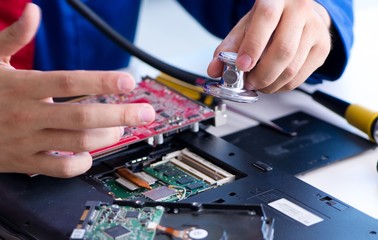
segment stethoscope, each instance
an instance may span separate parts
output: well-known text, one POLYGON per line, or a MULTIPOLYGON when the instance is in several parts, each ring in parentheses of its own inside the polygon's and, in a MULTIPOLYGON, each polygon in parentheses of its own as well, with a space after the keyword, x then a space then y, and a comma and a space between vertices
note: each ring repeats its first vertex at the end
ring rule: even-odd
POLYGON ((218 98, 237 102, 248 103, 255 102, 259 99, 257 93, 254 91, 244 89, 244 73, 236 67, 235 61, 236 61, 237 54, 232 52, 222 52, 218 55, 218 59, 224 64, 223 74, 220 80, 212 79, 188 72, 168 64, 150 55, 137 47, 115 30, 86 5, 79 0, 67 0, 75 9, 110 39, 130 54, 134 56, 149 65, 168 75, 193 85, 202 86, 205 93, 209 94, 218 98))
MULTIPOLYGON (((205 92, 218 98, 237 102, 248 103, 254 102, 258 100, 258 94, 254 91, 244 89, 244 73, 237 68, 235 64, 237 54, 232 52, 222 52, 218 55, 218 59, 224 64, 223 74, 221 80, 217 80, 204 77, 188 72, 165 63, 160 60, 153 57, 135 46, 116 31, 84 4, 79 0, 67 0, 70 4, 96 27, 122 48, 132 55, 149 65, 173 77, 193 85, 202 86, 205 92)), ((358 109, 351 112, 364 113, 364 121, 361 120, 355 121, 354 117, 340 115, 345 118, 353 125, 369 135, 370 140, 376 143, 378 142, 378 113, 348 103, 320 91, 315 91, 314 93, 310 93, 300 88, 296 89, 310 96, 315 100, 336 113, 335 109, 344 111, 352 106, 352 109, 358 109), (347 119, 352 117, 352 123, 347 119)), ((378 162, 377 164, 377 172, 378 170, 378 162)))
POLYGON ((218 58, 224 65, 222 76, 220 81, 209 81, 204 84, 204 91, 209 94, 220 98, 237 102, 241 102, 245 103, 254 102, 258 100, 258 94, 254 91, 248 90, 244 88, 244 72, 240 70, 236 67, 236 62, 237 54, 233 52, 221 52, 218 54, 218 58))

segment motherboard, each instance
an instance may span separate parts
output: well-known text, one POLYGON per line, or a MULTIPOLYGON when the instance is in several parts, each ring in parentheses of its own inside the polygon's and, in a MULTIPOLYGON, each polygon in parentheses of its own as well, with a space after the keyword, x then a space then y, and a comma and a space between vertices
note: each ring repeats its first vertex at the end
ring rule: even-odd
POLYGON ((272 240, 274 232, 274 219, 267 218, 261 206, 251 205, 236 205, 202 204, 196 203, 188 204, 154 203, 117 202, 112 204, 95 201, 88 201, 79 222, 76 227, 72 232, 70 238, 72 240, 84 240, 88 239, 97 240, 123 240, 183 239, 189 240, 214 239, 253 239, 272 240))
POLYGON ((121 163, 109 171, 99 172, 91 177, 101 183, 109 194, 118 200, 138 201, 171 202, 177 202, 203 192, 234 181, 237 177, 237 174, 219 166, 185 148, 184 149, 173 151, 151 161, 146 156, 141 168, 132 171, 126 166, 132 163, 124 158, 124 163, 121 163))

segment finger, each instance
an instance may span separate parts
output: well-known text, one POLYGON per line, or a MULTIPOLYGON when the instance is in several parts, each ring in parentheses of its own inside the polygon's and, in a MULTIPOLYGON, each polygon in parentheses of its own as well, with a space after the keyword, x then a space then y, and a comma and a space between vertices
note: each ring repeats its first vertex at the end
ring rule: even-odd
POLYGON ((309 51, 305 52, 301 51, 303 52, 298 53, 298 55, 282 73, 278 78, 278 79, 268 86, 259 90, 260 92, 268 94, 268 93, 272 93, 277 91, 290 82, 294 79, 303 65, 306 59, 308 52, 309 51))
POLYGON ((304 82, 315 70, 323 64, 329 53, 331 48, 331 37, 327 27, 320 21, 312 21, 311 23, 306 25, 303 31, 302 39, 296 56, 294 60, 281 75, 277 81, 273 85, 261 90, 262 92, 266 93, 278 91, 286 91, 294 89, 304 82), (319 31, 314 31, 315 28, 319 31))
POLYGON ((304 64, 309 54, 311 49, 314 44, 314 40, 311 38, 312 34, 307 27, 305 28, 296 54, 293 60, 286 68, 277 79, 276 81, 264 88, 258 90, 264 93, 272 93, 277 91, 294 79, 304 64))
POLYGON ((114 144, 118 142, 122 136, 124 132, 124 127, 115 127, 111 128, 89 129, 83 131, 77 130, 71 130, 49 129, 44 130, 32 138, 34 142, 33 147, 39 151, 47 151, 53 149, 53 150, 71 152, 87 152, 102 148, 114 144))
POLYGON ((282 74, 287 67, 293 60, 298 50, 305 22, 303 20, 304 16, 299 13, 294 13, 289 10, 287 10, 283 15, 279 25, 276 30, 273 38, 271 42, 261 58, 259 63, 251 72, 252 77, 247 80, 246 87, 248 88, 260 90, 265 88, 275 82, 278 77, 282 74), (287 29, 290 28, 290 31, 287 29))
POLYGON ((14 23, 0 32, 0 56, 4 57, 13 55, 15 53, 29 42, 33 37, 37 30, 40 19, 40 11, 38 7, 34 4, 27 4, 23 13, 19 20, 14 23))
POLYGON ((293 80, 291 81, 280 89, 280 91, 287 91, 292 90, 297 87, 301 84, 319 67, 324 64, 327 54, 324 54, 328 51, 329 53, 329 48, 326 46, 316 46, 311 49, 311 50, 305 62, 300 70, 293 80))
POLYGON ((236 65, 240 70, 245 71, 250 71, 255 65, 259 59, 277 26, 280 20, 284 7, 283 1, 269 0, 261 0, 255 2, 253 14, 252 13, 249 20, 249 24, 245 30, 245 36, 242 42, 238 51, 238 56, 236 61, 236 65))
POLYGON ((212 61, 210 63, 207 69, 207 73, 209 76, 213 78, 217 78, 221 76, 223 71, 222 72, 224 64, 219 60, 218 61, 218 57, 214 57, 212 61))
POLYGON ((74 154, 74 155, 61 156, 57 156, 53 154, 45 152, 41 152, 33 156, 33 162, 27 172, 33 174, 40 174, 49 176, 54 177, 68 178, 76 176, 86 172, 90 168, 92 164, 92 158, 90 154, 86 152, 74 154))
POLYGON ((120 126, 134 126, 151 123, 155 118, 155 111, 151 105, 142 103, 134 104, 81 104, 65 103, 57 104, 39 103, 45 105, 44 112, 34 116, 34 127, 43 129, 47 128, 62 129, 79 129, 98 128, 120 126))
POLYGON ((65 97, 96 94, 106 94, 130 92, 135 86, 135 80, 131 75, 125 72, 117 71, 53 71, 49 72, 31 71, 17 71, 17 73, 9 71, 3 74, 12 74, 13 79, 19 83, 19 91, 27 93, 32 99, 41 99, 51 97, 65 97), (34 91, 30 91, 31 88, 34 91))

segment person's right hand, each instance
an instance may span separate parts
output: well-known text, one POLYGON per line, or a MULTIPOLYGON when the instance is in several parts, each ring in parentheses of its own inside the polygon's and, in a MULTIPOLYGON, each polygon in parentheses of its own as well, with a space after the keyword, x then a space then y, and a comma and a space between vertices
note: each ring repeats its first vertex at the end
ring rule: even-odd
POLYGON ((37 30, 40 18, 40 10, 35 4, 28 4, 21 18, 9 27, 0 32, 0 172, 12 172, 34 174, 40 174, 58 177, 70 177, 78 175, 88 170, 93 162, 89 152, 90 151, 116 143, 122 137, 124 126, 132 126, 151 123, 155 118, 155 112, 151 105, 145 104, 91 104, 57 103, 52 102, 52 97, 65 97, 94 94, 106 94, 128 92, 134 88, 136 82, 129 74, 116 71, 57 71, 45 72, 30 70, 16 70, 10 64, 10 57, 31 40, 37 30), (73 152, 73 155, 61 156, 53 155, 51 151, 73 152))

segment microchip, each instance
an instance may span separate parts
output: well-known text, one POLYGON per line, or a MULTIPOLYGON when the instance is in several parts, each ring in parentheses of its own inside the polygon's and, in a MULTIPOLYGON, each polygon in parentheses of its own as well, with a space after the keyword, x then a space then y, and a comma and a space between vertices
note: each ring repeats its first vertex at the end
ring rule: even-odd
POLYGON ((200 117, 200 115, 198 114, 194 114, 192 115, 187 117, 188 119, 192 119, 200 117))
POLYGON ((172 196, 176 195, 176 191, 165 186, 159 188, 153 189, 143 193, 144 196, 154 201, 162 201, 172 196))
POLYGON ((162 112, 161 111, 160 115, 165 118, 170 118, 170 115, 166 114, 168 113, 162 112))
POLYGON ((202 184, 197 182, 198 183, 193 183, 186 186, 186 188, 190 189, 188 190, 193 190, 203 187, 203 185, 202 184))
POLYGON ((193 182, 193 179, 186 177, 181 177, 183 178, 176 179, 176 182, 181 185, 183 185, 193 182))
POLYGON ((175 177, 178 173, 176 171, 172 170, 167 170, 169 171, 164 172, 164 175, 167 177, 175 177))
POLYGON ((124 237, 131 232, 131 231, 123 226, 119 225, 112 227, 104 230, 104 233, 113 239, 116 240, 121 238, 124 237))
POLYGON ((140 213, 137 211, 128 211, 125 216, 125 218, 139 218, 140 213))
POLYGON ((164 125, 160 125, 155 127, 154 128, 155 131, 159 131, 167 127, 164 125))

